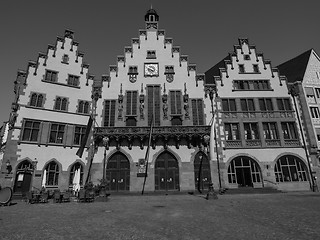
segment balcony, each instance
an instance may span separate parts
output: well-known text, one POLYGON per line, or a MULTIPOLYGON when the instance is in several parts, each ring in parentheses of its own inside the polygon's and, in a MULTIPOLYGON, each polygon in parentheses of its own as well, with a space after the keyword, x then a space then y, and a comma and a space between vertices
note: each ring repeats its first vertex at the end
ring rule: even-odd
MULTIPOLYGON (((240 111, 236 112, 222 111, 222 118, 226 119, 244 118, 246 119, 251 118, 295 118, 294 111, 290 110, 292 111, 240 111)), ((319 125, 320 123, 320 118, 319 120, 319 125)))
POLYGON ((241 140, 226 140, 226 146, 224 147, 229 148, 242 148, 242 144, 241 140))
POLYGON ((279 147, 281 146, 281 142, 280 139, 265 139, 266 145, 268 147, 279 147))
MULTIPOLYGON (((206 144, 204 140, 204 136, 210 136, 210 132, 211 126, 157 126, 153 127, 152 134, 152 145, 154 149, 158 141, 156 140, 161 140, 160 142, 164 143, 165 147, 170 139, 174 141, 177 148, 179 148, 179 146, 182 142, 187 142, 189 149, 192 145, 197 146, 200 144, 206 144)), ((129 149, 134 145, 133 141, 139 142, 140 148, 143 148, 149 136, 150 127, 96 127, 94 133, 95 139, 99 138, 108 137, 110 145, 115 144, 118 149, 122 143, 128 143, 129 149)))
POLYGON ((296 147, 300 146, 300 141, 297 139, 286 139, 284 140, 285 146, 290 147, 296 147))
POLYGON ((260 147, 262 146, 261 142, 262 141, 258 139, 252 140, 247 139, 245 140, 246 144, 246 147, 260 147))

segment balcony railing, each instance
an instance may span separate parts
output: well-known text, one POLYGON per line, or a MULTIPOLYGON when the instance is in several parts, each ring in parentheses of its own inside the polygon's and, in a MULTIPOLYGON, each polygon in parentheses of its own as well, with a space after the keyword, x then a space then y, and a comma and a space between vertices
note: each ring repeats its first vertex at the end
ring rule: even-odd
POLYGON ((285 146, 293 147, 300 146, 300 143, 298 139, 286 139, 284 140, 285 146))
POLYGON ((242 148, 242 144, 241 140, 227 140, 226 143, 226 148, 242 148))
POLYGON ((270 147, 276 147, 281 146, 281 141, 278 139, 266 139, 265 141, 267 146, 270 147))
POLYGON ((261 147, 262 143, 261 145, 261 140, 257 139, 255 140, 247 139, 245 140, 246 142, 246 147, 261 147))

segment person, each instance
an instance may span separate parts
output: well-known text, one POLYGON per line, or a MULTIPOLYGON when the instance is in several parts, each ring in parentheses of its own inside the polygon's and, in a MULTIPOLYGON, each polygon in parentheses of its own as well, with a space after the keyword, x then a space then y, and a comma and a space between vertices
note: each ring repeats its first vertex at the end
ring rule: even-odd
POLYGON ((209 200, 210 195, 214 196, 213 197, 213 199, 218 199, 218 197, 216 193, 214 191, 214 187, 212 182, 210 182, 209 185, 208 191, 206 196, 206 200, 209 200))

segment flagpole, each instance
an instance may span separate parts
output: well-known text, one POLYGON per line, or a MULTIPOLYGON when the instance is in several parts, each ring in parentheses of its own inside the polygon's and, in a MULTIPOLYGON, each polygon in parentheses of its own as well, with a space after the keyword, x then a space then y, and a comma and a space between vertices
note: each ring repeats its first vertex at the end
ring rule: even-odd
POLYGON ((147 149, 145 157, 145 166, 146 164, 145 173, 143 185, 143 188, 141 193, 143 196, 144 192, 145 186, 147 176, 148 166, 148 162, 150 149, 152 133, 153 123, 153 114, 151 118, 150 127, 149 136, 147 149))

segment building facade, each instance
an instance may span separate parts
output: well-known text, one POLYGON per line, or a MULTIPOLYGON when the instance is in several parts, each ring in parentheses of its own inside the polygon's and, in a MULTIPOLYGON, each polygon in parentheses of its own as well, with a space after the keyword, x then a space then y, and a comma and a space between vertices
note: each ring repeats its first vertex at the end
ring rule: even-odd
POLYGON ((74 40, 73 32, 66 29, 64 37, 57 37, 55 45, 49 45, 46 53, 40 53, 37 62, 29 62, 27 71, 18 71, 17 77, 14 88, 15 97, 9 122, 10 128, 4 156, 4 162, 9 162, 12 167, 12 172, 8 172, 4 163, 1 169, 1 185, 8 185, 13 187, 14 192, 18 193, 40 188, 44 186, 48 189, 68 189, 75 170, 80 169, 82 183, 84 170, 86 163, 86 157, 80 158, 76 156, 76 152, 81 143, 91 111, 92 105, 91 97, 93 77, 88 74, 88 65, 83 62, 83 54, 78 49, 78 42, 74 40))
POLYGON ((181 49, 173 44, 173 39, 166 37, 165 31, 159 28, 159 16, 153 8, 145 14, 145 29, 139 30, 139 37, 131 39, 131 46, 124 47, 124 54, 117 56, 116 65, 109 66, 109 73, 98 80, 89 74, 89 65, 83 62, 84 55, 79 50, 72 31, 66 29, 64 37, 58 37, 55 45, 49 45, 46 53, 40 53, 37 62, 29 62, 27 71, 18 71, 14 89, 15 97, 9 122, 9 130, 3 162, 11 164, 12 171, 7 171, 5 164, 1 166, 0 185, 11 186, 16 193, 39 189, 43 186, 48 190, 72 188, 75 172, 80 171, 80 184, 82 188, 87 179, 95 184, 107 181, 107 191, 118 192, 161 191, 182 191, 207 190, 211 181, 215 188, 268 187, 284 190, 309 190, 311 185, 308 158, 305 149, 293 97, 289 94, 285 77, 280 76, 278 70, 249 44, 248 39, 239 39, 239 45, 234 46, 234 51, 204 74, 196 73, 196 65, 188 63, 188 56, 181 53, 181 49), (76 155, 85 136, 89 117, 95 123, 82 157, 76 155))
POLYGON ((263 187, 270 187, 282 190, 306 190, 310 189, 308 165, 306 154, 301 144, 302 140, 291 96, 288 92, 285 78, 279 75, 278 70, 272 67, 270 61, 264 59, 263 54, 257 52, 256 47, 250 45, 248 39, 239 39, 239 45, 234 45, 234 51, 206 72, 206 90, 216 92, 215 105, 217 112, 217 122, 218 156, 220 163, 221 184, 228 188, 236 188, 240 186, 263 187))
POLYGON ((283 63, 278 66, 279 71, 286 76, 290 91, 297 105, 297 111, 301 120, 301 127, 303 130, 304 144, 310 160, 310 168, 314 178, 313 181, 314 186, 317 187, 320 183, 320 172, 319 170, 320 166, 319 162, 320 140, 320 114, 319 110, 320 104, 320 59, 317 53, 312 48, 296 57, 283 63))

